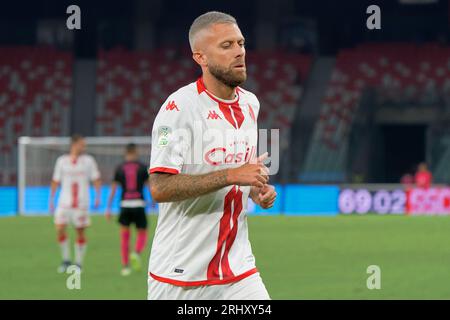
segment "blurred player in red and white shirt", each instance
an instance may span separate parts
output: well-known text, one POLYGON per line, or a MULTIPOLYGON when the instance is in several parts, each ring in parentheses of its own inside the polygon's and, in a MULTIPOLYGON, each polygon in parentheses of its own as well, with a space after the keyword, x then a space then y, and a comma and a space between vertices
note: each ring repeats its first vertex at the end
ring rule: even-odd
POLYGON ((427 189, 431 187, 432 181, 432 174, 428 169, 426 163, 423 163, 419 164, 418 170, 415 176, 415 182, 417 187, 427 189))
POLYGON ((79 135, 73 135, 71 141, 70 152, 59 157, 56 162, 51 184, 50 205, 50 211, 54 213, 54 199, 57 188, 61 185, 61 190, 57 207, 54 216, 54 221, 61 250, 63 261, 57 272, 63 273, 71 264, 69 242, 66 230, 66 226, 70 223, 76 228, 77 233, 77 237, 75 245, 75 264, 81 269, 82 264, 86 249, 87 244, 85 234, 85 230, 90 224, 90 218, 88 212, 90 203, 89 194, 89 190, 90 182, 93 182, 96 190, 95 208, 99 206, 101 180, 97 164, 93 157, 84 153, 85 149, 85 139, 79 135))
POLYGON ((260 105, 255 95, 239 87, 246 79, 244 39, 234 17, 218 12, 209 12, 195 19, 190 29, 189 39, 195 61, 200 65, 203 74, 201 78, 171 94, 161 108, 153 124, 150 175, 151 194, 154 200, 159 203, 159 215, 149 263, 148 299, 270 299, 257 269, 249 240, 246 210, 248 197, 263 208, 272 207, 276 197, 274 187, 268 185, 268 170, 263 163, 264 156, 256 158, 257 138, 257 121, 260 105))

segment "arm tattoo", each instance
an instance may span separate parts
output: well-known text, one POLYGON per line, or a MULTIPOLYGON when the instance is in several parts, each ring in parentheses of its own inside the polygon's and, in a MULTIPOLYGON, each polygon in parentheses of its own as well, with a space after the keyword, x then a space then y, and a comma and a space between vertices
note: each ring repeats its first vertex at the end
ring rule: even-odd
POLYGON ((227 170, 221 170, 213 172, 199 175, 179 174, 174 175, 163 173, 154 173, 150 175, 150 183, 152 187, 156 189, 159 195, 162 195, 163 199, 159 202, 173 202, 201 196, 218 190, 230 184, 227 181, 227 170))

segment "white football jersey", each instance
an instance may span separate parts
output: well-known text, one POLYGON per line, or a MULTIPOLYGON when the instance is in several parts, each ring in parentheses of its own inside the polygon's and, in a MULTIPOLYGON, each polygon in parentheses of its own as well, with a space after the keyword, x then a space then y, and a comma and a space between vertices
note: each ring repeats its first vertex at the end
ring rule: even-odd
MULTIPOLYGON (((226 187, 206 195, 181 201, 159 204, 159 215, 151 252, 149 266, 149 274, 156 280, 181 286, 189 286, 223 284, 237 281, 257 272, 248 235, 246 211, 250 186, 235 186, 226 187)), ((162 106, 153 124, 150 173, 190 174, 195 175, 209 173, 213 171, 240 166, 256 157, 257 137, 257 117, 259 110, 259 103, 255 95, 238 87, 235 99, 229 101, 220 99, 208 92, 201 78, 196 82, 192 83, 171 94, 162 106)))
POLYGON ((53 175, 53 181, 61 183, 61 191, 58 203, 58 208, 65 209, 74 209, 87 210, 89 207, 89 189, 90 181, 97 180, 100 176, 97 164, 92 156, 83 154, 73 161, 68 153, 59 157, 56 162, 53 175))

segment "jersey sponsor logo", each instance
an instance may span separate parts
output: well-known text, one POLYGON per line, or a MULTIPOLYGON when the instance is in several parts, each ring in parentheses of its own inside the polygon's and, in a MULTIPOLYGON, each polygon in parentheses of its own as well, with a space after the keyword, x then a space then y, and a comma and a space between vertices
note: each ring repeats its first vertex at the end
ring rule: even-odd
POLYGON ((209 113, 207 119, 222 119, 216 112, 215 110, 213 110, 209 111, 209 113))
POLYGON ((161 126, 163 127, 159 127, 158 132, 158 144, 157 142, 158 147, 164 147, 168 145, 169 144, 169 140, 172 132, 171 128, 166 126, 161 126))
POLYGON ((182 269, 177 268, 173 271, 176 273, 180 273, 180 274, 184 272, 184 270, 182 269))
POLYGON ((217 165, 237 163, 247 162, 251 159, 256 155, 256 147, 252 146, 251 148, 247 147, 244 152, 227 152, 227 148, 221 147, 213 148, 205 153, 204 158, 205 162, 211 165, 217 165))
POLYGON ((175 105, 175 101, 171 100, 173 101, 169 101, 168 104, 167 104, 165 109, 169 111, 173 111, 174 110, 179 111, 179 110, 176 104, 175 105))

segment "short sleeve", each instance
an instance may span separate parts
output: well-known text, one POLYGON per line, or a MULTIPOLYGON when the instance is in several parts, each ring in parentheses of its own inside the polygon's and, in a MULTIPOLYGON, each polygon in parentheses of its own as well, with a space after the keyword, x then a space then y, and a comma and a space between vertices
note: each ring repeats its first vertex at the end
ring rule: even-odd
POLYGON ((89 164, 90 172, 89 171, 90 180, 93 181, 94 181, 100 178, 100 172, 99 172, 97 163, 93 157, 89 157, 90 166, 89 164))
POLYGON ((58 158, 55 165, 53 173, 52 180, 56 182, 60 182, 61 181, 62 171, 62 163, 61 158, 58 158))
POLYGON ((257 95, 251 94, 252 98, 251 101, 253 102, 248 106, 252 109, 251 110, 250 112, 254 113, 253 114, 252 118, 256 118, 254 119, 257 120, 259 115, 260 107, 260 102, 256 96, 257 95))
POLYGON ((180 173, 183 165, 186 161, 186 155, 191 143, 191 132, 189 120, 190 115, 188 103, 183 103, 182 99, 178 99, 172 95, 168 99, 161 108, 154 122, 152 130, 152 141, 149 173, 157 173, 155 172, 176 174, 180 173))

